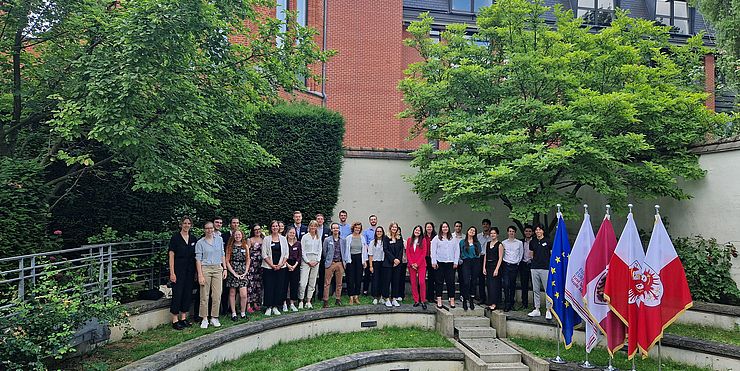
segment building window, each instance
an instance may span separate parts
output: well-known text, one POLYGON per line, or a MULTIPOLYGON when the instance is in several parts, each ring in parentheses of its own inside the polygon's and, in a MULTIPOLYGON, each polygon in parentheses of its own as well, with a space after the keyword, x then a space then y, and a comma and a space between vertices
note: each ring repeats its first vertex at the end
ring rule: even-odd
POLYGON ((450 0, 450 7, 452 11, 460 12, 473 13, 477 13, 481 7, 485 6, 489 6, 492 4, 492 0, 450 0))
POLYGON ((611 24, 614 16, 615 0, 578 0, 578 5, 576 14, 578 18, 582 18, 586 24, 601 26, 606 26, 611 24))
POLYGON ((297 18, 297 23, 302 26, 305 27, 307 26, 307 0, 297 0, 296 2, 297 18))
MULTIPOLYGON (((288 7, 288 0, 277 0, 276 11, 276 19, 281 20, 280 29, 280 33, 285 33, 287 29, 286 18, 286 12, 289 8, 288 7)), ((283 43, 282 37, 278 36, 276 42, 277 46, 282 46, 282 41, 283 43)))
POLYGON ((687 35, 691 33, 690 28, 690 21, 689 10, 687 1, 667 0, 656 0, 656 16, 655 20, 662 25, 672 26, 670 32, 678 34, 687 35))

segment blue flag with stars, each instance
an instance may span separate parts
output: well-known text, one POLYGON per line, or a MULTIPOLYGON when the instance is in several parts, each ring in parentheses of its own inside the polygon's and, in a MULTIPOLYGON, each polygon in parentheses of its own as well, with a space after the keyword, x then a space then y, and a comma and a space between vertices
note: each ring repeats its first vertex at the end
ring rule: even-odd
POLYGON ((571 247, 562 214, 558 213, 558 224, 552 250, 550 262, 550 270, 548 276, 548 283, 546 291, 547 299, 552 305, 551 311, 556 320, 560 323, 561 335, 566 349, 570 348, 572 344, 572 338, 574 327, 582 321, 565 297, 566 270, 568 265, 568 258, 571 251, 571 247))

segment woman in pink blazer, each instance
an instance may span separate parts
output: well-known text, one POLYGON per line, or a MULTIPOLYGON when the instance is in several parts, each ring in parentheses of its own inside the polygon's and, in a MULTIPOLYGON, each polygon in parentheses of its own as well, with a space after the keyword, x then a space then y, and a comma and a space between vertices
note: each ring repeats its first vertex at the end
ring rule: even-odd
POLYGON ((425 310, 427 309, 426 286, 426 257, 429 250, 429 244, 428 240, 423 238, 422 226, 418 225, 413 230, 411 237, 408 238, 406 248, 407 261, 413 298, 414 302, 413 306, 416 307, 420 305, 425 310))

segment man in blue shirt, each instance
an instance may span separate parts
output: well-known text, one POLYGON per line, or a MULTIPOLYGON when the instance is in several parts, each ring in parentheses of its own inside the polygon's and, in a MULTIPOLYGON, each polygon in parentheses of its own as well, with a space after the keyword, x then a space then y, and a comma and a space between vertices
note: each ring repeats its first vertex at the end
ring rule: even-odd
MULTIPOLYGON (((377 216, 373 214, 369 218, 370 226, 362 232, 363 239, 364 245, 369 245, 371 241, 375 238, 375 230, 377 226, 377 216)), ((370 290, 370 284, 372 280, 373 273, 370 272, 370 265, 368 264, 364 271, 363 282, 363 295, 367 295, 370 290)))
POLYGON ((338 223, 340 230, 340 237, 345 238, 351 234, 351 226, 348 222, 347 224, 347 219, 348 215, 346 210, 341 210, 338 215, 339 216, 339 220, 340 222, 338 223))

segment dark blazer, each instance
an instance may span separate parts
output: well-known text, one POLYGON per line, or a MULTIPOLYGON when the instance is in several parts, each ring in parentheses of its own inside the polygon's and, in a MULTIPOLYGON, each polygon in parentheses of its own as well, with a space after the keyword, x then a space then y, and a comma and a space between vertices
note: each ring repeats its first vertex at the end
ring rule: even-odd
POLYGON ((395 259, 402 261, 403 255, 404 245, 402 237, 398 239, 394 242, 391 242, 387 235, 384 239, 384 256, 383 267, 393 267, 393 263, 395 259))
MULTIPOLYGON (((296 237, 299 242, 303 236, 304 235, 308 233, 308 229, 307 225, 305 225, 301 224, 299 230, 296 231, 296 237)), ((291 224, 285 226, 285 236, 287 236, 288 231, 291 229, 295 229, 295 226, 292 222, 291 224)))
POLYGON ((328 237, 332 235, 331 231, 328 227, 324 226, 319 226, 318 230, 317 231, 318 233, 321 237, 321 242, 323 243, 324 240, 328 237))

